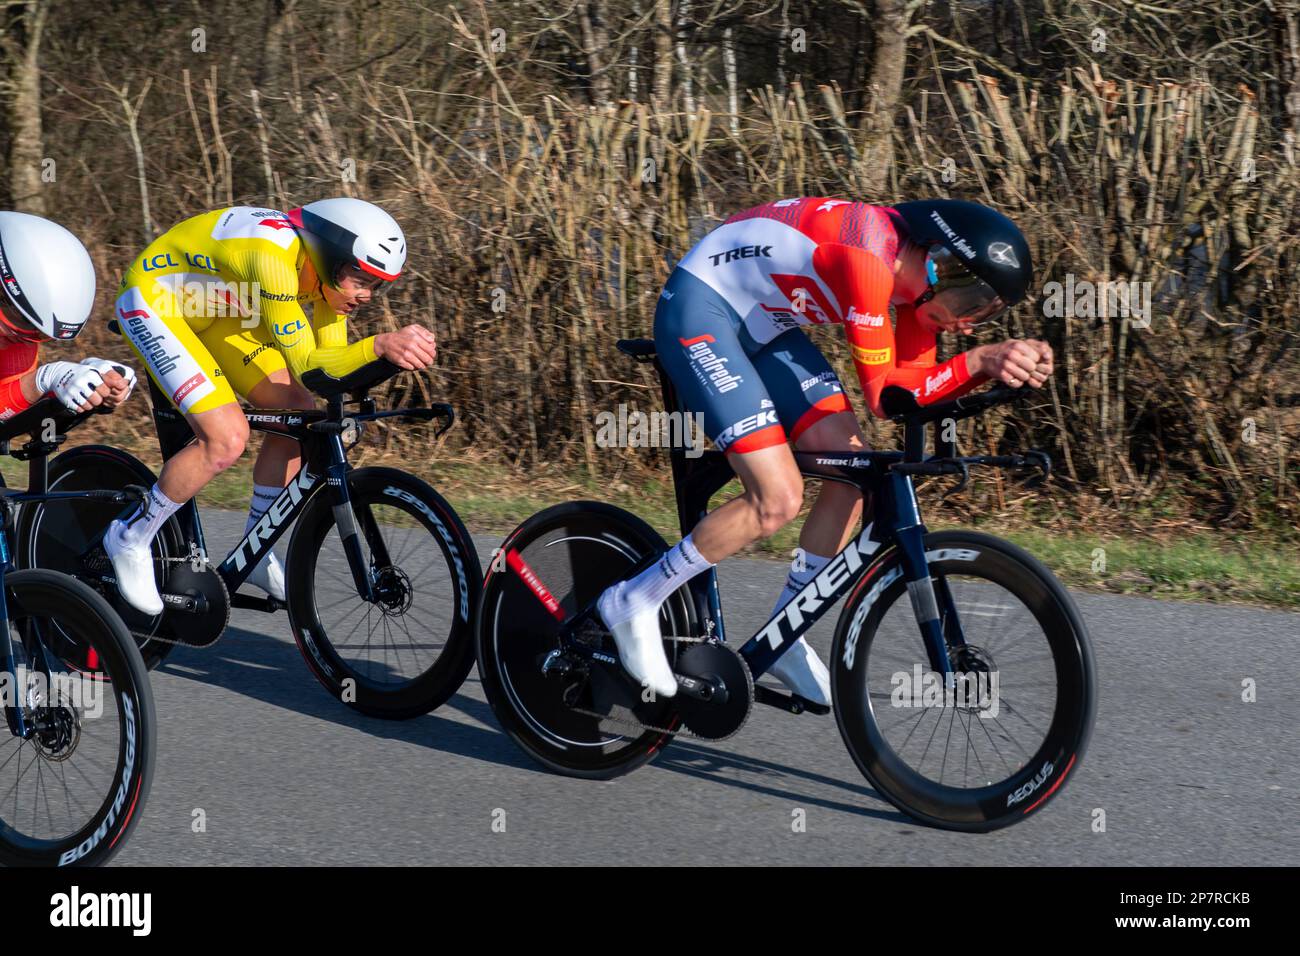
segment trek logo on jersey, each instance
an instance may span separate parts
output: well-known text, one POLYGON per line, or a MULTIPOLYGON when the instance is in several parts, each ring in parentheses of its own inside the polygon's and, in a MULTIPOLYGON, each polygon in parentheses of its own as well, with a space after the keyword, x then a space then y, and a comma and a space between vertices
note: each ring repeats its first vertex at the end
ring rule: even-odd
POLYGON ((738 259, 744 259, 756 257, 762 257, 771 258, 772 245, 753 245, 730 249, 724 252, 710 255, 709 257, 714 267, 724 263, 729 263, 738 259))
POLYGON ((882 314, 859 313, 855 307, 851 306, 845 323, 870 328, 880 328, 884 326, 886 317, 882 314))
POLYGON ((891 348, 887 347, 879 349, 867 349, 856 346, 851 346, 851 352, 854 359, 859 362, 866 365, 879 365, 888 364, 891 359, 891 348))
POLYGON ((716 340, 710 335, 706 334, 689 339, 679 339, 680 343, 685 347, 688 355, 694 364, 697 376, 706 384, 710 384, 721 394, 735 389, 742 383, 743 378, 728 371, 726 365, 729 359, 717 356, 710 346, 716 340))
POLYGON ((775 411, 771 410, 749 416, 733 424, 727 428, 715 438, 714 442, 719 451, 724 451, 736 441, 745 435, 766 427, 779 425, 779 421, 775 411))
POLYGON ((952 367, 946 368, 936 376, 926 378, 924 395, 928 397, 941 389, 946 385, 950 383, 953 377, 953 371, 952 367))

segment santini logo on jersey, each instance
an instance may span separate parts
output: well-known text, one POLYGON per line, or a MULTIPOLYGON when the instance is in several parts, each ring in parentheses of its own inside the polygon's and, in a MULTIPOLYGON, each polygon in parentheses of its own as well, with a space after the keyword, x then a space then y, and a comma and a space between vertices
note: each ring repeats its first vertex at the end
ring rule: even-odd
POLYGON ((715 267, 721 263, 729 263, 735 260, 756 257, 763 257, 770 258, 772 246, 768 245, 762 246, 754 245, 730 249, 725 252, 709 255, 710 260, 715 267))

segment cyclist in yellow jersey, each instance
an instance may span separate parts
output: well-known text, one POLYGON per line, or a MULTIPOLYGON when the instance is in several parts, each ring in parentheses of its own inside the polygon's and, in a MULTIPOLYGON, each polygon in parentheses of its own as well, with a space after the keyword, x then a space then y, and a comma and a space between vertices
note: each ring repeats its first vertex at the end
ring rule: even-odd
MULTIPOLYGON (((122 334, 142 357, 152 378, 186 418, 198 439, 166 462, 145 503, 127 518, 113 522, 104 539, 124 599, 147 614, 161 613, 150 548, 155 533, 172 513, 242 455, 250 431, 237 395, 256 407, 312 408, 315 397, 299 383, 304 372, 315 367, 341 377, 380 357, 410 371, 429 367, 437 353, 433 332, 417 324, 347 343, 346 318, 402 272, 407 246, 400 226, 383 209, 361 200, 335 197, 288 212, 256 207, 230 207, 187 219, 156 239, 125 273, 115 308, 122 334)), ((254 492, 247 526, 261 517, 299 466, 299 445, 289 437, 266 435, 253 468, 254 492)), ((248 580, 278 599, 284 598, 283 571, 270 553, 248 580)))

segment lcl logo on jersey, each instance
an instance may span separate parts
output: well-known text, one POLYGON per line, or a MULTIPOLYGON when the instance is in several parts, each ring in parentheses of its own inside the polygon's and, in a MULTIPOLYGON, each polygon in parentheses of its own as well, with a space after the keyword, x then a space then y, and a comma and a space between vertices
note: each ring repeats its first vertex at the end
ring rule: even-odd
POLYGON ((1011 246, 1005 242, 998 241, 990 244, 987 251, 990 259, 997 264, 1020 268, 1020 264, 1011 246))

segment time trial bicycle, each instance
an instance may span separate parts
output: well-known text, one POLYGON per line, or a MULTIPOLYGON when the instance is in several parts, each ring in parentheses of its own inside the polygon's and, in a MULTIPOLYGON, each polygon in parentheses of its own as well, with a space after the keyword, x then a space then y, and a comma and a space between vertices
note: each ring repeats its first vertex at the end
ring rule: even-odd
MULTIPOLYGON (((124 509, 104 502, 45 502, 25 509, 18 533, 20 564, 69 572, 101 592, 126 621, 150 669, 159 665, 175 645, 209 647, 225 632, 231 607, 273 612, 286 606, 294 639, 311 672, 334 698, 367 715, 393 719, 413 718, 439 707, 460 687, 474 663, 471 618, 481 590, 481 567, 471 539, 454 509, 426 481, 392 467, 353 468, 347 457, 368 423, 383 419, 441 422, 435 438, 455 423, 450 404, 378 410, 368 391, 402 371, 395 364, 379 359, 340 379, 315 369, 306 373, 302 383, 326 401, 324 410, 253 409, 247 413, 251 430, 289 436, 302 444, 302 466, 261 519, 216 566, 210 564, 198 507, 192 499, 164 524, 153 544, 157 580, 165 611, 153 617, 140 612, 121 599, 101 539, 108 525, 124 509), (294 529, 286 557, 286 601, 236 591, 292 524, 294 529)), ((70 449, 48 463, 40 490, 71 491, 151 486, 156 479, 150 468, 122 448, 88 445, 70 449)), ((153 418, 164 460, 194 440, 191 429, 150 377, 153 418)))
MULTIPOLYGON (((1086 625, 1070 596, 1049 570, 1019 547, 989 535, 968 531, 929 532, 922 520, 913 484, 916 477, 958 475, 964 484, 972 466, 1036 470, 1046 479, 1051 462, 1043 452, 961 456, 947 428, 935 428, 934 453, 926 455, 926 427, 968 418, 1021 397, 1025 389, 1000 388, 921 408, 907 389, 886 389, 886 410, 905 429, 903 450, 794 454, 805 477, 853 485, 864 495, 864 527, 823 570, 735 652, 727 643, 716 572, 698 576, 663 603, 660 624, 679 688, 674 698, 658 699, 629 678, 594 603, 607 587, 648 567, 668 545, 643 519, 610 504, 586 501, 558 505, 530 517, 506 539, 486 578, 478 618, 476 646, 482 686, 503 729, 533 758, 554 772, 604 780, 642 766, 681 732, 712 740, 727 737, 743 726, 755 701, 798 714, 827 708, 753 681, 847 594, 830 649, 833 708, 841 735, 859 769, 886 800, 918 821, 953 830, 988 831, 1024 820, 1054 797, 1082 759, 1092 728, 1098 690, 1086 625)), ((724 455, 713 450, 693 458, 677 447, 670 454, 681 532, 685 536, 706 513, 710 498, 734 477, 724 455)), ((666 408, 682 410, 650 340, 619 341, 622 352, 657 366, 666 408)))

